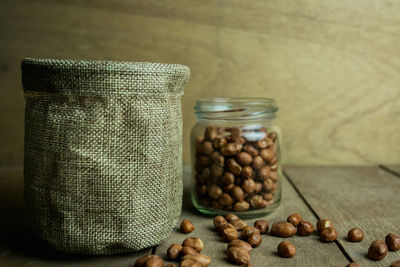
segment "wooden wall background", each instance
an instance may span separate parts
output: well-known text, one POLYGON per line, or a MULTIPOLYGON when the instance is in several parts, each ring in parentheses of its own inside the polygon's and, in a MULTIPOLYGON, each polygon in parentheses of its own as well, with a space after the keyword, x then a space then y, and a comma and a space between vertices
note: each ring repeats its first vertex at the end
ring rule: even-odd
POLYGON ((23 124, 24 102, 20 78, 20 61, 24 57, 91 59, 137 61, 152 61, 188 64, 191 68, 192 75, 183 99, 185 159, 188 163, 189 132, 195 121, 193 109, 195 99, 203 97, 248 96, 276 98, 280 106, 279 119, 284 135, 284 162, 290 164, 400 164, 400 2, 396 0, 296 0, 269 1, 217 0, 170 0, 166 1, 146 0, 139 1, 79 0, 2 0, 0 13, 0 165, 21 164, 23 159, 23 124))

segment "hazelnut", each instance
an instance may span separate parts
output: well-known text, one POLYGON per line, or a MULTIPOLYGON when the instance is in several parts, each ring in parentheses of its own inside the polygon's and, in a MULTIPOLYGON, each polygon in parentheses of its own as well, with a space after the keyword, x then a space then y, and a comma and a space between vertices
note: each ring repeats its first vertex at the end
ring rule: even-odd
POLYGON ((256 227, 260 232, 260 234, 264 234, 268 233, 269 226, 267 221, 263 220, 256 220, 254 223, 254 227, 256 227))
POLYGON ((256 182, 256 191, 255 189, 256 193, 258 193, 262 190, 263 186, 262 183, 256 182))
POLYGON ((232 262, 239 265, 240 264, 248 264, 250 261, 250 256, 249 252, 245 249, 240 247, 230 247, 227 252, 228 259, 232 262))
POLYGON ((231 185, 227 185, 223 187, 223 190, 226 192, 231 192, 232 190, 235 186, 235 184, 229 184, 231 185))
POLYGON ((387 246, 390 251, 396 251, 400 249, 400 236, 397 235, 393 233, 389 233, 385 238, 385 242, 387 246))
POLYGON ((248 179, 244 181, 242 185, 242 189, 243 189, 245 193, 250 194, 254 193, 256 189, 256 185, 254 180, 252 179, 248 179))
POLYGON ((368 257, 373 260, 377 261, 381 260, 387 255, 388 251, 388 249, 384 241, 380 240, 377 240, 372 242, 368 250, 368 257))
POLYGON ((271 171, 269 166, 265 166, 261 168, 259 172, 259 177, 260 181, 264 181, 268 179, 270 177, 271 171))
POLYGON ((183 241, 182 246, 186 246, 191 247, 197 251, 197 252, 201 252, 204 246, 204 244, 202 240, 198 238, 194 237, 188 237, 183 241))
POLYGON ((247 144, 249 145, 245 145, 243 148, 243 150, 249 154, 254 157, 258 155, 258 150, 251 145, 247 144))
POLYGON ((209 156, 214 152, 214 148, 213 147, 212 142, 208 141, 204 141, 202 145, 202 152, 208 156, 209 156))
POLYGON ((232 213, 229 213, 225 215, 225 219, 229 222, 235 220, 240 219, 238 216, 232 213))
POLYGON ((191 247, 187 246, 183 246, 180 252, 180 255, 181 257, 192 254, 198 254, 198 252, 196 250, 191 247))
POLYGON ((247 228, 247 223, 244 221, 240 219, 235 219, 237 220, 231 220, 230 223, 231 224, 239 231, 245 228, 246 226, 247 228))
POLYGON ((252 156, 249 153, 245 152, 240 152, 237 156, 237 162, 242 166, 247 166, 251 165, 251 164, 253 160, 252 156))
POLYGON ((230 242, 234 240, 239 238, 239 234, 236 228, 234 228, 228 227, 224 229, 222 233, 223 238, 228 242, 230 242))
POLYGON ((313 226, 310 222, 304 221, 302 221, 297 227, 297 231, 298 235, 303 236, 307 236, 311 235, 314 231, 314 227, 313 226))
POLYGON ((254 232, 252 233, 251 233, 247 240, 248 243, 253 247, 257 247, 262 243, 262 239, 259 232, 254 232))
POLYGON ((317 225, 317 230, 318 232, 322 232, 322 230, 329 227, 333 228, 333 223, 329 220, 325 219, 322 219, 318 220, 316 227, 317 225))
POLYGON ((213 143, 213 147, 216 149, 218 149, 222 147, 223 145, 227 144, 227 139, 225 138, 217 138, 215 139, 214 139, 213 143))
POLYGON ((191 254, 184 256, 182 259, 183 261, 188 259, 192 259, 200 263, 202 267, 207 267, 211 262, 211 258, 209 256, 202 254, 191 254))
POLYGON ((242 171, 242 167, 233 159, 231 158, 226 161, 226 163, 227 169, 231 172, 236 175, 240 175, 242 171))
POLYGON ((202 267, 201 263, 193 259, 187 259, 183 260, 180 264, 180 267, 202 267))
POLYGON ((252 167, 248 166, 246 166, 242 168, 241 177, 246 178, 244 179, 248 179, 252 177, 253 177, 254 173, 252 167))
POLYGON ((332 227, 328 227, 328 228, 323 229, 321 233, 321 240, 324 242, 331 242, 336 240, 338 235, 338 234, 337 230, 332 227))
POLYGON ((205 167, 209 165, 210 165, 211 161, 211 159, 209 157, 201 155, 202 156, 197 157, 197 159, 196 164, 200 167, 205 167))
POLYGON ((347 237, 348 241, 353 242, 359 242, 363 240, 364 236, 364 234, 362 230, 358 228, 353 228, 348 232, 347 237))
POLYGON ((278 255, 282 257, 289 258, 294 257, 296 253, 296 249, 293 243, 292 243, 288 241, 284 241, 280 243, 279 244, 277 248, 278 254, 278 255))
POLYGON ((278 173, 275 171, 271 171, 270 175, 270 179, 275 182, 279 181, 278 180, 278 173))
POLYGON ((273 224, 271 228, 271 234, 276 236, 285 237, 289 237, 294 235, 297 231, 295 227, 290 223, 286 222, 277 222, 273 224))
POLYGON ((275 157, 275 152, 270 149, 262 149, 259 154, 263 159, 264 161, 269 162, 275 157))
POLYGON ((223 207, 218 201, 214 200, 212 201, 211 202, 211 207, 216 210, 221 210, 223 207))
POLYGON ((274 183, 271 179, 267 178, 263 183, 263 190, 269 193, 273 191, 274 187, 274 183))
POLYGON ((222 193, 222 190, 218 185, 212 184, 210 185, 209 185, 207 189, 208 193, 208 195, 211 197, 209 198, 215 199, 215 200, 219 198, 222 193))
POLYGON ((274 195, 271 193, 262 193, 263 198, 267 201, 271 201, 272 200, 274 195))
POLYGON ((245 239, 249 238, 250 235, 255 232, 259 234, 260 234, 260 231, 256 228, 251 226, 247 226, 243 228, 241 232, 241 236, 244 240, 245 239))
POLYGON ((178 244, 172 244, 167 250, 167 256, 169 260, 174 260, 178 258, 182 250, 182 246, 178 244))
POLYGON ((232 241, 228 244, 228 248, 233 247, 240 247, 244 249, 250 253, 252 250, 252 246, 248 243, 239 239, 237 239, 232 241))
POLYGON ((400 267, 400 260, 394 262, 389 266, 392 267, 400 267))
POLYGON ((223 227, 228 223, 225 219, 224 217, 220 216, 216 216, 213 220, 214 225, 215 229, 219 230, 223 227))
POLYGON ((264 160, 259 156, 255 156, 253 160, 253 162, 252 167, 257 170, 263 167, 265 164, 264 160))
POLYGON ((203 196, 207 194, 207 186, 205 185, 200 185, 202 186, 198 186, 196 191, 198 195, 203 196))
POLYGON ((216 164, 221 167, 224 167, 224 163, 225 159, 219 152, 216 151, 212 153, 210 157, 212 161, 216 164))
POLYGON ((232 198, 238 201, 243 201, 245 196, 244 192, 242 188, 238 186, 236 186, 231 190, 231 194, 232 198))
POLYGON ((254 196, 250 198, 250 203, 253 208, 257 209, 264 208, 268 205, 267 201, 265 201, 261 195, 254 195, 254 196))
POLYGON ((194 229, 194 225, 188 220, 183 220, 181 223, 180 227, 180 231, 183 233, 187 234, 192 232, 194 229))
POLYGON ((229 172, 225 172, 222 177, 221 179, 222 183, 226 184, 224 185, 229 185, 234 183, 235 181, 235 176, 231 173, 229 172))
POLYGON ((206 140, 213 141, 217 136, 217 129, 216 127, 211 125, 212 126, 208 126, 205 131, 204 138, 206 140))
POLYGON ((224 145, 223 145, 220 150, 221 154, 225 156, 232 156, 236 155, 240 152, 242 148, 242 144, 234 143, 228 143, 224 145))
POLYGON ((149 258, 152 255, 145 255, 139 258, 135 261, 134 267, 144 267, 146 263, 146 262, 149 258))
POLYGON ((150 255, 150 256, 147 260, 145 264, 146 267, 162 267, 164 266, 164 262, 163 261, 159 256, 155 255, 150 255))
POLYGON ((227 193, 223 193, 220 197, 218 201, 219 201, 219 203, 223 206, 227 206, 232 205, 234 201, 231 196, 227 193))
POLYGON ((291 223, 295 226, 297 226, 302 222, 302 218, 300 214, 298 213, 293 213, 295 214, 291 214, 287 219, 287 221, 291 223))
POLYGON ((233 209, 234 207, 234 211, 240 212, 241 211, 245 211, 249 209, 250 208, 250 204, 248 202, 244 201, 239 201, 235 203, 233 209))
POLYGON ((275 141, 276 140, 278 136, 276 132, 270 132, 268 135, 269 139, 270 138, 274 143, 275 141))
POLYGON ((211 166, 210 170, 211 172, 211 176, 215 178, 218 178, 222 176, 224 172, 224 168, 217 165, 218 164, 213 163, 211 166))
POLYGON ((265 139, 261 139, 255 142, 256 147, 262 149, 267 147, 268 145, 267 140, 265 139))

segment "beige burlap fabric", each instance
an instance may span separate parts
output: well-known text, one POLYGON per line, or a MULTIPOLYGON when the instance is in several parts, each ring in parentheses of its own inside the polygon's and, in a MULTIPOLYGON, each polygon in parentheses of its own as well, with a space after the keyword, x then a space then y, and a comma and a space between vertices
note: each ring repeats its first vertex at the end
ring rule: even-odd
POLYGON ((24 59, 22 63, 22 77, 26 101, 25 128, 24 193, 26 212, 32 230, 59 250, 75 253, 90 254, 109 254, 133 251, 156 245, 169 235, 179 218, 182 198, 182 129, 181 96, 190 74, 187 66, 168 64, 57 60, 24 59))

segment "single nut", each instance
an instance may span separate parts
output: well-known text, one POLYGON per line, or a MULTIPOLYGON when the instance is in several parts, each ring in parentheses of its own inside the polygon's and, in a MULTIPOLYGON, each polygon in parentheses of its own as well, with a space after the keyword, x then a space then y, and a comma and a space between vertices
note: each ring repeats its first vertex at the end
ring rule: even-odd
POLYGON ((228 172, 225 172, 221 179, 222 183, 226 184, 224 185, 229 185, 234 183, 235 181, 235 177, 232 173, 228 172))
POLYGON ((229 213, 225 215, 225 219, 229 222, 235 220, 240 219, 238 216, 232 213, 229 213))
POLYGON ((230 242, 234 240, 239 238, 239 234, 236 228, 227 227, 229 228, 225 228, 222 233, 223 238, 228 242, 230 242))
POLYGON ((213 141, 217 136, 217 128, 215 126, 211 125, 207 127, 205 131, 204 138, 206 140, 213 141))
POLYGON ((250 226, 247 226, 243 228, 241 232, 241 236, 244 240, 245 239, 249 238, 250 235, 255 232, 258 234, 260 234, 260 230, 254 227, 250 226))
POLYGON ((262 239, 260 233, 258 232, 255 232, 251 233, 247 240, 248 243, 253 247, 257 247, 262 243, 262 239))
POLYGON ((270 179, 276 183, 278 180, 278 173, 275 171, 271 171, 270 175, 270 179))
POLYGON ((250 255, 248 251, 247 250, 240 247, 230 247, 227 251, 227 255, 229 260, 234 263, 239 265, 242 264, 248 264, 250 261, 250 255))
POLYGON ((134 267, 144 267, 146 263, 146 262, 149 258, 152 255, 145 255, 136 260, 135 265, 134 263, 134 267))
POLYGON ((180 264, 180 267, 202 267, 201 263, 193 259, 187 259, 183 260, 180 264))
POLYGON ((263 186, 263 184, 258 182, 256 182, 256 188, 255 192, 258 193, 262 190, 263 186))
POLYGON ((239 201, 235 203, 233 209, 234 207, 234 211, 240 212, 241 211, 245 211, 249 209, 250 208, 250 204, 248 202, 244 201, 239 201))
POLYGON ((190 233, 194 230, 194 226, 190 221, 185 219, 185 220, 182 221, 180 226, 180 230, 181 232, 186 234, 190 233))
POLYGON ((242 169, 241 173, 241 177, 245 178, 246 179, 252 178, 254 175, 254 173, 252 167, 248 166, 244 166, 242 169))
POLYGON ((222 146, 220 150, 221 154, 225 156, 232 156, 236 155, 240 152, 242 148, 242 144, 236 143, 227 143, 222 146))
POLYGON ((269 162, 275 157, 275 152, 270 149, 262 149, 259 154, 263 159, 264 161, 269 162))
POLYGON ((211 207, 216 210, 221 210, 223 207, 218 201, 214 200, 212 201, 211 202, 211 207))
POLYGON ((244 146, 243 149, 243 150, 249 154, 254 157, 258 155, 258 150, 251 145, 248 144, 244 146))
POLYGON ((256 220, 254 223, 254 227, 256 227, 260 232, 260 234, 264 234, 268 233, 269 226, 267 221, 263 220, 256 220))
POLYGON ((240 175, 242 171, 242 167, 234 160, 236 159, 231 158, 226 161, 226 166, 229 171, 236 175, 240 175))
POLYGON ((183 257, 182 260, 191 259, 192 259, 200 263, 202 267, 207 267, 211 262, 211 258, 209 256, 202 254, 191 254, 183 257))
POLYGON ((361 265, 357 263, 353 262, 351 264, 350 262, 347 266, 346 264, 346 267, 361 267, 361 265))
POLYGON ((211 161, 212 160, 208 157, 203 155, 197 157, 196 165, 198 165, 200 167, 205 167, 209 165, 210 165, 211 161))
POLYGON ((214 151, 214 150, 212 142, 208 141, 204 141, 202 145, 202 152, 208 156, 210 156, 214 151))
POLYGON ((252 250, 252 246, 248 243, 242 240, 238 239, 232 241, 228 244, 228 248, 233 247, 240 247, 246 250, 250 253, 252 250))
POLYGON ((256 189, 256 185, 254 180, 252 179, 249 179, 245 180, 242 184, 242 189, 243 189, 245 193, 250 194, 254 193, 256 189))
POLYGON ((284 241, 280 243, 279 244, 277 248, 278 254, 278 255, 282 257, 289 258, 294 257, 296 253, 296 249, 293 243, 292 243, 288 241, 284 241))
POLYGON ((269 139, 270 138, 274 143, 275 141, 276 140, 278 136, 276 132, 270 132, 268 135, 269 139))
POLYGON ((263 167, 265 164, 264 160, 259 156, 255 156, 253 159, 253 162, 252 167, 257 170, 263 167))
POLYGON ((216 216, 213 220, 214 226, 216 230, 218 230, 222 227, 224 226, 228 223, 225 219, 224 217, 219 215, 220 216, 216 216))
POLYGON ((271 234, 276 236, 283 237, 289 237, 294 235, 297 231, 295 227, 290 223, 286 222, 277 222, 273 224, 271 228, 271 234))
POLYGON ((319 219, 317 223, 316 227, 317 225, 317 230, 318 232, 322 232, 322 230, 329 227, 333 228, 333 224, 330 220, 326 219, 320 219, 320 221, 319 219))
POLYGON ((270 177, 271 173, 270 167, 269 166, 265 166, 261 168, 259 172, 259 177, 260 181, 264 181, 268 179, 270 177))
POLYGON ((202 240, 198 238, 194 237, 188 237, 183 241, 182 246, 187 246, 191 247, 197 251, 197 252, 201 252, 203 250, 204 244, 202 240))
POLYGON ((227 206, 232 205, 234 201, 231 196, 227 193, 223 193, 219 198, 218 200, 221 205, 223 206, 227 206))
POLYGON ((218 152, 216 151, 212 153, 210 157, 212 161, 216 164, 221 167, 224 167, 224 163, 225 159, 224 156, 223 156, 218 152))
POLYGON ((207 194, 207 186, 205 185, 200 185, 202 186, 198 186, 196 192, 199 194, 197 195, 203 196, 207 194))
POLYGON ((337 239, 338 234, 337 230, 332 227, 328 227, 328 228, 323 229, 321 233, 321 240, 324 242, 331 242, 337 239))
POLYGON ((271 193, 273 191, 274 187, 274 183, 271 179, 267 178, 263 183, 263 190, 266 192, 271 193))
POLYGON ((240 231, 246 227, 247 227, 247 223, 244 221, 240 219, 235 219, 237 220, 231 220, 230 223, 231 224, 239 231, 240 231))
POLYGON ((198 254, 198 252, 194 249, 192 247, 186 246, 182 246, 182 248, 180 252, 180 256, 183 257, 187 255, 194 254, 198 254))
POLYGON ((162 267, 164 266, 164 262, 163 261, 159 256, 155 255, 149 255, 149 256, 146 261, 144 265, 142 266, 149 267, 162 267))
POLYGON ((291 214, 287 219, 287 221, 291 223, 295 226, 297 226, 302 222, 302 218, 300 214, 298 213, 293 213, 295 214, 291 214))
POLYGON ((207 190, 208 194, 210 197, 210 198, 215 200, 218 199, 223 192, 221 188, 219 186, 215 184, 212 184, 208 186, 207 190))
POLYGON ((313 226, 310 222, 304 221, 302 221, 297 227, 297 231, 298 235, 303 236, 307 236, 311 235, 314 231, 314 227, 313 226))
POLYGON ((249 153, 245 152, 240 152, 237 156, 237 161, 240 165, 245 166, 251 165, 251 164, 253 160, 252 156, 249 153))
POLYGON ((238 201, 243 201, 245 197, 245 194, 242 188, 238 186, 236 186, 231 190, 230 194, 231 193, 232 198, 238 201))
POLYGON ((385 238, 385 242, 387 246, 390 251, 396 251, 400 249, 400 236, 397 235, 393 233, 389 233, 385 238))
POLYGON ((265 201, 261 195, 255 195, 250 198, 250 203, 253 208, 258 209, 263 208, 267 206, 267 202, 265 201))
POLYGON ((212 177, 217 178, 221 177, 222 176, 224 172, 224 168, 214 163, 213 163, 210 168, 211 174, 212 177))
POLYGON ((229 184, 231 185, 227 185, 223 187, 223 190, 226 192, 231 192, 232 190, 235 186, 235 184, 229 184))
POLYGON ((363 231, 359 228, 352 228, 348 233, 347 237, 348 241, 353 242, 359 242, 363 240, 364 236, 364 235, 363 231))
POLYGON ((400 260, 394 262, 389 266, 392 267, 400 267, 400 260))
POLYGON ((372 242, 368 250, 368 257, 373 260, 377 261, 381 260, 386 256, 388 252, 388 248, 383 240, 377 240, 372 242))
POLYGON ((271 193, 262 193, 263 198, 267 201, 271 201, 273 199, 274 195, 271 193))
POLYGON ((182 250, 182 246, 178 244, 172 244, 167 250, 167 256, 169 260, 174 260, 178 258, 182 250))
POLYGON ((268 145, 267 140, 265 139, 261 139, 255 142, 255 146, 260 149, 266 148, 268 145))

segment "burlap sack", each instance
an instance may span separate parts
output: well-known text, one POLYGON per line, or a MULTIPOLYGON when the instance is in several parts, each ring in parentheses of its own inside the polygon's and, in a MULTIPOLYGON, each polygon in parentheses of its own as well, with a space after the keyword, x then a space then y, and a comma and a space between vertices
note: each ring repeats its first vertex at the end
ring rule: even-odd
POLYGON ((133 251, 156 245, 169 235, 180 217, 182 194, 182 129, 181 98, 184 87, 189 77, 189 69, 185 66, 164 64, 59 60, 24 59, 22 63, 22 78, 26 100, 25 125, 24 197, 28 223, 37 234, 59 250, 75 253, 90 254, 109 254, 133 251))

